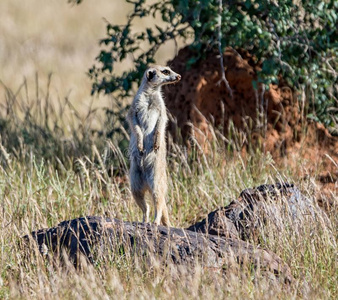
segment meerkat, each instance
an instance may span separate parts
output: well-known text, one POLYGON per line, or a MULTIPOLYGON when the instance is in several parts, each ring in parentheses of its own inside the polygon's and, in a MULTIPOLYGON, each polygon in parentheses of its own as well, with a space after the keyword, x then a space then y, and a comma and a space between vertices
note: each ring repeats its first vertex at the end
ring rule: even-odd
POLYGON ((162 224, 169 227, 170 223, 166 201, 167 190, 166 157, 166 149, 165 132, 167 121, 166 107, 161 92, 161 88, 163 85, 176 83, 181 79, 180 75, 172 71, 169 67, 159 66, 155 66, 147 69, 143 76, 142 81, 130 108, 127 117, 131 130, 129 150, 130 154, 130 179, 131 189, 133 197, 143 213, 143 222, 149 222, 149 205, 146 203, 145 194, 148 190, 151 194, 155 208, 155 212, 154 223, 158 225, 162 222, 162 224))

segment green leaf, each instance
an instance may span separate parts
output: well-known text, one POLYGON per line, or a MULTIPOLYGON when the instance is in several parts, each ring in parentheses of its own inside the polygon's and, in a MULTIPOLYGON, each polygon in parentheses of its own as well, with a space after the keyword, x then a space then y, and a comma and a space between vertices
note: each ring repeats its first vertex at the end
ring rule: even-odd
MULTIPOLYGON (((169 40, 175 40, 179 37, 193 41, 189 48, 191 52, 185 63, 188 68, 206 57, 207 53, 218 50, 218 43, 240 49, 248 50, 262 66, 259 80, 265 83, 275 82, 280 75, 295 89, 305 85, 311 90, 316 92, 316 97, 309 104, 309 109, 315 110, 319 118, 328 124, 330 119, 328 108, 336 104, 330 95, 333 86, 337 85, 334 73, 328 71, 327 61, 331 63, 330 68, 334 70, 338 69, 336 60, 338 44, 337 29, 337 15, 338 1, 311 0, 294 2, 293 0, 279 1, 257 1, 247 0, 230 2, 222 0, 223 8, 221 16, 221 28, 218 24, 220 15, 218 0, 187 0, 153 1, 149 3, 142 0, 132 0, 133 9, 127 17, 127 23, 123 26, 107 23, 106 37, 99 41, 105 51, 108 45, 111 49, 111 56, 101 52, 97 59, 99 67, 89 74, 94 81, 93 90, 115 91, 119 99, 126 97, 131 94, 132 90, 139 81, 139 77, 135 74, 123 77, 114 74, 121 74, 121 70, 115 70, 114 61, 123 61, 127 56, 132 58, 134 66, 142 66, 154 62, 158 49, 169 40), (145 16, 154 17, 153 24, 144 29, 135 26, 145 16), (221 41, 219 41, 218 28, 221 32, 221 41), (159 25, 158 19, 162 20, 163 24, 159 25), (132 83, 128 84, 124 80, 128 80, 132 83)), ((133 74, 134 70, 126 73, 133 74)))

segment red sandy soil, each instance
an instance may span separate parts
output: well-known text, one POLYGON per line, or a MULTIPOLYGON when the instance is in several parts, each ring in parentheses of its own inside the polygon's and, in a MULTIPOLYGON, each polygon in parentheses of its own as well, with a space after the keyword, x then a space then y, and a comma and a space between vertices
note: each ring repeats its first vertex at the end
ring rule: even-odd
POLYGON ((229 137, 231 121, 236 131, 245 136, 241 151, 245 153, 250 145, 260 145, 265 153, 269 152, 277 164, 287 164, 298 168, 301 161, 302 168, 300 176, 316 176, 318 184, 318 202, 324 205, 337 202, 338 179, 338 138, 332 136, 324 126, 315 122, 310 122, 304 118, 304 109, 298 99, 296 92, 281 79, 278 85, 270 84, 269 89, 263 90, 262 84, 255 90, 252 83, 257 77, 260 66, 253 57, 246 51, 236 51, 231 48, 227 48, 223 55, 225 74, 232 92, 232 98, 224 82, 220 82, 221 76, 220 59, 218 53, 211 53, 202 61, 188 69, 186 63, 193 53, 187 48, 183 48, 178 54, 168 65, 176 72, 182 75, 182 80, 175 88, 169 87, 164 90, 167 108, 172 116, 169 126, 169 131, 174 140, 180 140, 177 134, 179 130, 184 141, 188 141, 189 136, 193 134, 206 153, 208 152, 207 140, 212 140, 213 136, 210 127, 221 128, 221 132, 225 137, 229 137))

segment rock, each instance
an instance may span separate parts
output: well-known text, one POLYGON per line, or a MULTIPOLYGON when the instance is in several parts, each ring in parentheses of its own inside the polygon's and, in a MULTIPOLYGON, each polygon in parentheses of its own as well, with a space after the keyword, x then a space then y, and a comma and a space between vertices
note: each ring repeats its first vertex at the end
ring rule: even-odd
POLYGON ((57 256, 65 250, 71 260, 78 266, 81 254, 85 256, 89 261, 95 263, 106 256, 115 257, 123 254, 132 257, 144 258, 150 264, 157 258, 165 264, 184 265, 193 268, 198 261, 204 268, 210 268, 223 272, 247 264, 252 265, 270 278, 278 279, 289 284, 293 279, 290 269, 280 258, 270 251, 262 249, 258 249, 247 243, 236 239, 226 238, 175 228, 168 228, 147 223, 136 223, 124 222, 117 219, 90 216, 62 222, 55 227, 36 231, 29 236, 25 236, 25 240, 32 240, 36 242, 41 253, 45 256, 57 256))
POLYGON ((187 228, 187 230, 215 235, 228 238, 239 238, 243 240, 252 240, 258 243, 262 237, 265 227, 269 225, 269 230, 274 230, 280 232, 290 225, 294 231, 300 230, 307 220, 317 223, 317 218, 321 218, 325 222, 329 223, 327 216, 307 197, 302 194, 297 187, 292 184, 286 183, 278 183, 274 185, 270 184, 262 185, 256 188, 243 190, 238 199, 233 201, 227 206, 216 210, 210 213, 207 218, 187 228))

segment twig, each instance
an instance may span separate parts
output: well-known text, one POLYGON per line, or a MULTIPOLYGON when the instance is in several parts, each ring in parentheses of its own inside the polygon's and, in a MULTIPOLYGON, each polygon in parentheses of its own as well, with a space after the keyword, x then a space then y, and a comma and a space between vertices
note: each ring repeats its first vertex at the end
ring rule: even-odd
POLYGON ((276 42, 275 40, 276 47, 278 51, 278 58, 275 59, 281 64, 279 65, 284 66, 289 69, 293 76, 295 76, 295 73, 291 66, 286 62, 282 60, 282 53, 280 45, 281 39, 277 33, 274 25, 271 21, 272 20, 268 20, 269 25, 270 29, 270 32, 275 36, 276 42))
POLYGON ((233 98, 233 93, 228 81, 227 80, 225 74, 224 64, 223 57, 222 47, 221 40, 222 35, 221 31, 222 15, 223 8, 222 4, 222 0, 219 0, 219 6, 218 25, 218 47, 220 58, 221 75, 221 79, 217 82, 217 85, 219 85, 223 82, 224 82, 227 90, 231 99, 233 98))

